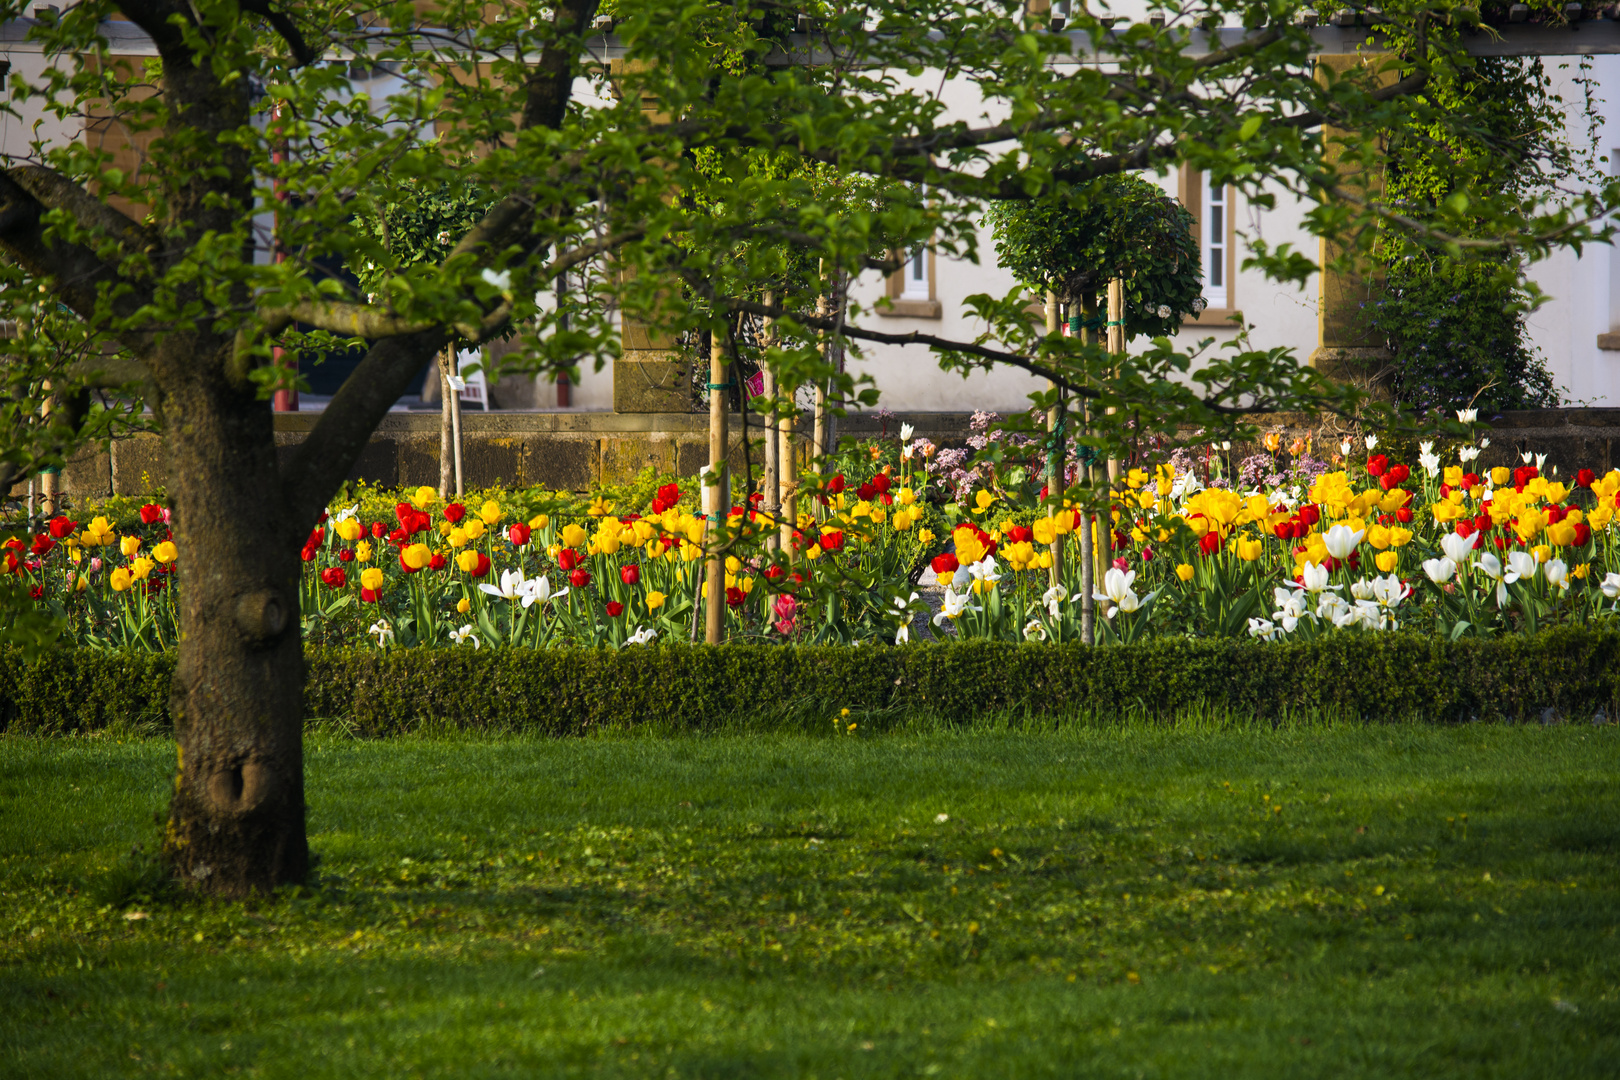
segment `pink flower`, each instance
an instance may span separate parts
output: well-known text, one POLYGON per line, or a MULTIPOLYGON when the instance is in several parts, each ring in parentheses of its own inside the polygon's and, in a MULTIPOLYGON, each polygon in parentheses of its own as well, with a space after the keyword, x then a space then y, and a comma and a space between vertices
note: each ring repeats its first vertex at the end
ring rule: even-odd
POLYGON ((785 636, 792 633, 795 628, 795 615, 798 602, 794 596, 787 594, 781 594, 774 599, 774 608, 778 618, 774 625, 776 630, 785 636))
POLYGON ((1123 555, 1113 560, 1113 566, 1123 572, 1128 571, 1130 567, 1129 559, 1123 555))

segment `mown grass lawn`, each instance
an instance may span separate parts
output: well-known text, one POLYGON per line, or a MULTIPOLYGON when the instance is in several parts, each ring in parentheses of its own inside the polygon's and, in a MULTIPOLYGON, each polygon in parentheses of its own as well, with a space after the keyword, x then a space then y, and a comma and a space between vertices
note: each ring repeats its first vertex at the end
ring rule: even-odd
POLYGON ((1207 732, 1137 730, 826 738, 779 736, 598 740, 312 740, 307 759, 312 844, 322 860, 313 886, 253 904, 146 898, 131 844, 153 844, 175 750, 166 741, 0 739, 0 1074, 8 1077, 217 1076, 1143 1077, 1575 1077, 1620 1075, 1620 727, 1476 727, 1207 732))

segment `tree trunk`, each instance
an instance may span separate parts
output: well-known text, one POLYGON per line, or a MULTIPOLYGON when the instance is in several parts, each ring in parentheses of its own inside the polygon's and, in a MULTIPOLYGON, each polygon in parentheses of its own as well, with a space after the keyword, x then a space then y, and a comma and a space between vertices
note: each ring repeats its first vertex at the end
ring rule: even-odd
POLYGON ((712 336, 710 371, 710 474, 704 490, 705 504, 709 510, 707 540, 710 551, 706 562, 705 639, 708 644, 719 644, 724 640, 726 603, 724 580, 724 556, 720 551, 730 500, 730 484, 726 468, 728 433, 727 393, 728 369, 725 345, 719 333, 712 336))
POLYGON ((448 360, 451 350, 447 349, 436 356, 436 366, 439 374, 441 405, 440 432, 441 444, 439 480, 438 490, 441 500, 448 500, 454 485, 453 442, 454 438, 453 391, 449 382, 450 369, 448 360))
MULTIPOLYGON (((1054 516, 1062 505, 1061 495, 1066 485, 1065 447, 1064 432, 1065 417, 1061 389, 1048 380, 1048 390, 1057 394, 1058 398, 1047 411, 1046 420, 1049 441, 1045 472, 1048 497, 1051 501, 1045 511, 1054 516)), ((1065 537, 1057 535, 1049 548, 1052 563, 1049 574, 1049 585, 1054 586, 1061 585, 1063 572, 1062 562, 1065 537)), ((1048 289, 1045 300, 1045 328, 1048 335, 1056 335, 1059 331, 1059 302, 1055 292, 1048 289)))
POLYGON ((215 367, 164 393, 163 415, 184 420, 168 426, 165 437, 173 527, 181 555, 180 623, 184 627, 170 701, 180 756, 163 850, 182 884, 218 895, 241 896, 304 880, 308 868, 301 740, 304 667, 300 636, 298 543, 281 500, 270 403, 256 400, 252 389, 228 389, 215 367))
MULTIPOLYGON (((764 454, 762 484, 762 509, 768 517, 774 520, 780 516, 780 450, 774 415, 767 413, 765 425, 764 454)), ((778 387, 774 371, 764 360, 764 354, 774 342, 774 319, 767 319, 763 328, 761 358, 762 396, 774 406, 777 402, 778 387)), ((766 551, 774 553, 780 546, 778 530, 772 529, 765 536, 766 551)), ((768 290, 763 297, 767 307, 774 304, 774 295, 768 290)))

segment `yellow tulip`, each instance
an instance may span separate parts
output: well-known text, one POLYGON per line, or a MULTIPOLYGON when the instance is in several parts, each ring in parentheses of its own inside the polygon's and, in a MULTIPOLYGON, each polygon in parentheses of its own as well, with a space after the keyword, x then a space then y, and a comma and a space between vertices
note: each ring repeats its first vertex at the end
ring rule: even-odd
POLYGON ((870 509, 870 519, 875 524, 882 524, 885 520, 887 516, 887 512, 880 508, 874 507, 870 509))
POLYGON ((823 553, 822 549, 819 544, 813 544, 805 553, 806 558, 811 561, 815 561, 819 559, 823 553))
POLYGON ((667 596, 664 593, 655 590, 647 592, 646 599, 646 605, 649 612, 656 610, 664 605, 667 596))
POLYGON ((1460 519, 1463 515, 1463 510, 1448 500, 1434 503, 1431 508, 1432 515, 1436 522, 1441 524, 1460 519))
POLYGON ((1057 522, 1056 517, 1050 517, 1037 518, 1032 524, 1032 530, 1035 541, 1040 545, 1048 546, 1056 542, 1057 534, 1057 522))
POLYGON ((1414 534, 1411 530, 1398 526, 1392 526, 1389 531, 1390 535, 1390 546, 1394 548, 1402 547, 1410 542, 1414 534))
POLYGON ((482 537, 486 533, 486 528, 483 521, 476 517, 474 518, 467 518, 462 526, 469 540, 476 540, 482 537))
POLYGON ((112 571, 109 578, 109 583, 114 592, 120 592, 128 590, 132 583, 132 576, 128 569, 120 567, 112 571))
POLYGON ((955 571, 946 571, 937 574, 938 583, 942 586, 949 586, 953 582, 955 571))
POLYGON ((964 566, 981 561, 986 553, 986 547, 971 527, 964 525, 953 531, 953 537, 956 547, 957 558, 964 566))
POLYGON ((1461 485, 1464 472, 1460 466, 1446 466, 1443 471, 1443 483, 1450 487, 1455 488, 1461 485))
POLYGON ((492 500, 485 501, 479 511, 479 517, 485 525, 493 527, 503 519, 504 513, 499 504, 492 500))
POLYGON ((456 528, 450 521, 446 520, 438 522, 436 527, 438 532, 441 536, 447 536, 456 528))
POLYGON ((385 577, 384 573, 379 567, 369 567, 361 573, 360 580, 362 587, 367 590, 376 591, 381 590, 385 577))
POLYGON ((1155 489, 1158 496, 1162 498, 1170 495, 1174 484, 1175 470, 1173 465, 1163 464, 1155 467, 1155 489))
POLYGON ((435 488, 425 485, 418 488, 409 499, 418 510, 424 510, 438 502, 438 494, 435 488))
POLYGON ((418 543, 405 547, 401 553, 401 560, 404 565, 416 570, 424 569, 431 561, 432 553, 426 544, 418 543))
POLYGON ((1141 488, 1148 482, 1149 478, 1148 474, 1143 470, 1139 468, 1133 468, 1129 470, 1126 479, 1127 485, 1133 490, 1141 488))
POLYGON ((588 510, 589 515, 595 517, 604 517, 612 513, 614 506, 613 502, 605 499, 600 496, 596 496, 593 500, 588 510))
POLYGON ((76 592, 82 592, 88 587, 89 581, 88 575, 82 574, 78 574, 74 587, 76 592))
POLYGON ((984 514, 991 506, 995 501, 995 497, 988 491, 980 490, 975 495, 975 505, 972 512, 976 514, 984 514))
POLYGON ((1375 558, 1375 563, 1380 572, 1387 574, 1393 572, 1398 564, 1399 558, 1398 553, 1392 550, 1387 550, 1379 553, 1375 558))
POLYGON ((561 538, 563 545, 570 548, 579 549, 583 548, 587 542, 588 536, 584 529, 576 524, 570 524, 563 527, 561 534, 561 538))
POLYGON ((145 580, 154 568, 155 564, 152 560, 146 557, 139 557, 132 562, 130 569, 133 580, 138 581, 145 580))
POLYGON ((160 564, 168 564, 174 562, 177 557, 177 548, 173 541, 162 541, 152 549, 152 557, 160 564))
POLYGON ((362 541, 355 547, 355 557, 357 561, 363 563, 368 562, 372 559, 373 549, 372 544, 368 541, 362 541))
POLYGON ((923 529, 918 532, 917 538, 919 543, 925 546, 931 544, 936 538, 932 531, 927 529, 923 529))
POLYGON ((1137 494, 1136 499, 1139 508, 1146 509, 1152 509, 1157 505, 1158 497, 1154 491, 1142 491, 1137 494))
POLYGON ((456 565, 464 572, 470 573, 476 570, 479 564, 479 552, 472 550, 462 552, 456 556, 456 565))
POLYGON ((1175 572, 1178 578, 1183 582, 1190 581, 1194 575, 1194 568, 1189 564, 1181 564, 1175 567, 1175 572))
POLYGON ((1387 493, 1379 500, 1379 508, 1382 512, 1392 514, 1408 503, 1411 498, 1411 492, 1396 487, 1387 493))
POLYGON ((467 544, 469 539, 466 530, 458 527, 451 529, 447 536, 447 541, 452 548, 462 548, 467 544))
POLYGON ((1534 555, 1538 563, 1545 563, 1551 556, 1551 547, 1547 545, 1537 545, 1531 549, 1532 554, 1534 555))
POLYGON ((531 529, 536 531, 545 529, 549 524, 549 517, 545 514, 540 514, 530 519, 528 523, 531 529))
POLYGON ((334 532, 343 540, 347 542, 352 542, 360 538, 363 532, 363 527, 357 518, 349 518, 335 523, 333 527, 334 532))
POLYGON ((1493 484, 1497 486, 1501 486, 1509 483, 1511 479, 1511 470, 1507 467, 1501 466, 1490 469, 1490 478, 1493 484))
POLYGON ((1553 546, 1569 546, 1575 542, 1576 531, 1573 525, 1566 521, 1549 524, 1546 531, 1547 538, 1553 546))
POLYGON ((120 541, 120 548, 123 555, 127 557, 132 556, 140 549, 142 543, 141 538, 134 536, 124 536, 120 541))
POLYGON ((1590 563, 1581 563, 1574 567, 1571 572, 1572 577, 1579 579, 1584 579, 1588 576, 1590 568, 1590 563))
POLYGON ((1263 552, 1264 546, 1261 541, 1238 537, 1234 544, 1234 550, 1240 559, 1247 562, 1252 562, 1258 559, 1263 552))
POLYGON ((1586 518, 1587 523, 1595 531, 1604 529, 1608 526, 1614 515, 1614 507, 1607 505, 1601 505, 1593 508, 1586 518))
POLYGON ((94 518, 84 532, 80 534, 79 541, 84 547, 96 547, 110 545, 116 536, 116 532, 105 517, 99 516, 94 518))
POLYGON ((1050 569, 1053 564, 1052 553, 1048 550, 1042 550, 1039 555, 1038 559, 1038 563, 1041 569, 1050 569))
POLYGON ((734 556, 726 556, 725 563, 726 572, 734 575, 740 571, 742 565, 740 560, 734 556))
POLYGON ((902 506, 909 507, 915 503, 915 495, 912 489, 908 487, 902 487, 899 492, 898 497, 899 502, 902 506))
POLYGON ((1391 536, 1390 529, 1380 524, 1376 524, 1367 529, 1365 541, 1376 550, 1381 551, 1389 547, 1391 542, 1391 536))

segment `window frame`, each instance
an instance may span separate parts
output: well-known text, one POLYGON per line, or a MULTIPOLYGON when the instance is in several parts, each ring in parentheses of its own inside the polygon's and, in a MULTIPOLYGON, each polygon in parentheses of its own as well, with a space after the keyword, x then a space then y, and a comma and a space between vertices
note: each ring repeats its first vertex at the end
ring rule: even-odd
MULTIPOLYGON (((1224 285, 1224 304, 1218 304, 1212 296, 1210 306, 1197 316, 1187 315, 1183 317, 1183 324, 1194 324, 1201 327, 1230 328, 1236 325, 1228 321, 1235 316, 1241 317, 1241 311, 1236 302, 1236 274, 1237 270, 1234 209, 1236 198, 1235 186, 1229 184, 1224 187, 1223 198, 1222 274, 1224 285)), ((1208 186, 1203 172, 1184 164, 1179 175, 1180 201, 1194 219, 1194 230, 1198 240, 1201 267, 1210 248, 1206 227, 1206 193, 1208 186)))

